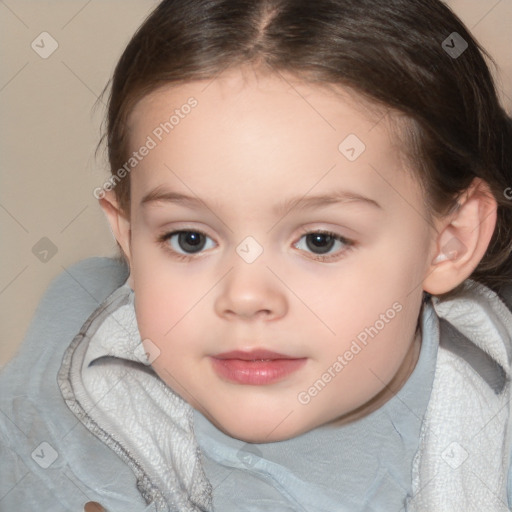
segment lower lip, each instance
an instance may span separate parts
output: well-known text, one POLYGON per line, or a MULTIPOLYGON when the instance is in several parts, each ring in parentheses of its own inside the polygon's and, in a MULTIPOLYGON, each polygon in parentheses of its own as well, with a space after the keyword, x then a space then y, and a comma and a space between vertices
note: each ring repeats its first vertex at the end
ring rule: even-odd
POLYGON ((218 375, 232 382, 251 385, 264 385, 276 382, 296 371, 305 364, 307 358, 294 359, 257 360, 257 361, 234 359, 221 359, 210 357, 214 369, 218 375))

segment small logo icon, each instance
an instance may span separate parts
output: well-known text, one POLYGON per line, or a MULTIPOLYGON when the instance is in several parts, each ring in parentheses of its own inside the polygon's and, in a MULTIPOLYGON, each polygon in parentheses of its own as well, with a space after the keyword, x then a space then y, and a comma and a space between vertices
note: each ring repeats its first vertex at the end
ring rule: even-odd
POLYGON ((364 143, 354 134, 350 134, 339 144, 338 148, 341 154, 343 154, 348 160, 352 162, 356 160, 365 151, 366 147, 364 143))
POLYGON ((41 262, 45 263, 49 261, 56 254, 58 250, 56 245, 47 237, 42 237, 32 248, 32 252, 41 262))
POLYGON ((458 442, 453 442, 442 452, 441 456, 446 463, 453 469, 456 469, 462 465, 468 457, 468 453, 458 442))
POLYGON ((141 362, 146 365, 151 365, 161 353, 159 348, 149 339, 145 339, 134 349, 134 354, 137 358, 141 362))
POLYGON ((44 469, 46 469, 52 465, 54 461, 58 458, 58 454, 56 450, 47 442, 42 442, 31 454, 32 459, 41 467, 44 469))
POLYGON ((456 32, 452 32, 442 43, 442 47, 453 59, 457 59, 468 47, 468 44, 466 40, 456 32))
POLYGON ((263 252, 263 248, 252 236, 248 236, 237 246, 236 251, 241 258, 247 263, 253 263, 263 252))
POLYGON ((262 455, 261 451, 254 445, 249 443, 246 443, 238 450, 237 455, 238 459, 247 467, 253 467, 258 461, 262 455))
POLYGON ((32 48, 41 58, 46 59, 52 55, 58 47, 58 43, 49 33, 45 31, 41 33, 32 41, 31 46, 32 48))

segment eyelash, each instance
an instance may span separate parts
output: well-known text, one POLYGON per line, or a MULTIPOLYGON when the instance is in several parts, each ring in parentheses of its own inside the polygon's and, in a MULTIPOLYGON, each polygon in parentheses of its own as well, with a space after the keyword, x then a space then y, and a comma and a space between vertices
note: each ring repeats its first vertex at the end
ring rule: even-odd
MULTIPOLYGON (((319 234, 328 236, 342 243, 346 246, 340 251, 334 255, 328 256, 324 256, 312 253, 315 257, 309 259, 324 262, 337 261, 341 259, 350 251, 354 248, 355 242, 331 231, 318 229, 320 230, 302 230, 299 242, 303 236, 311 234, 319 234)), ((193 254, 183 254, 171 249, 167 241, 173 236, 182 233, 196 233, 208 238, 210 238, 207 234, 199 230, 180 229, 172 232, 166 232, 158 236, 156 241, 174 258, 180 261, 190 261, 197 257, 193 254)))

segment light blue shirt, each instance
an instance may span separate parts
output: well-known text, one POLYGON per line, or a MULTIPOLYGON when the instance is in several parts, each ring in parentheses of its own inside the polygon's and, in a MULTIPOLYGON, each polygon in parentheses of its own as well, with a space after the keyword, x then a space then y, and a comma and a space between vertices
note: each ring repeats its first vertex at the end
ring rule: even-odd
POLYGON ((297 511, 317 512, 370 511, 400 512, 411 489, 412 461, 418 448, 421 424, 429 401, 434 375, 439 339, 433 339, 434 323, 439 321, 428 301, 423 307, 420 319, 422 342, 418 362, 412 374, 398 393, 381 407, 363 418, 342 426, 322 426, 295 438, 279 442, 259 444, 244 443, 225 434, 217 428, 198 411, 194 411, 196 436, 203 455, 205 472, 212 485, 215 510, 221 512, 237 512, 270 510, 274 512, 297 511))

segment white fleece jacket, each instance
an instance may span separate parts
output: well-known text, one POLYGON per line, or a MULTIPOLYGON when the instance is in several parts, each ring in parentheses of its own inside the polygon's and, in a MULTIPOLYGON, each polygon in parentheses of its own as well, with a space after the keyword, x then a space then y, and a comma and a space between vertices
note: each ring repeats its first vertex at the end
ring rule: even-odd
MULTIPOLYGON (((470 511, 501 512, 510 510, 507 493, 510 446, 510 369, 512 337, 512 314, 504 303, 488 288, 468 280, 458 298, 442 301, 433 296, 432 301, 436 314, 454 327, 450 341, 441 337, 432 392, 422 429, 420 448, 414 460, 413 479, 413 496, 406 504, 407 512, 441 512, 470 511), (466 357, 460 358, 461 351, 466 351, 466 357)), ((212 511, 212 489, 201 466, 200 451, 194 436, 192 408, 160 380, 150 367, 138 333, 133 303, 133 293, 125 282, 90 318, 66 352, 59 374, 59 384, 67 404, 84 425, 128 463, 137 476, 139 490, 149 504, 152 500, 158 511, 212 511)))

